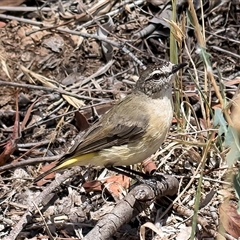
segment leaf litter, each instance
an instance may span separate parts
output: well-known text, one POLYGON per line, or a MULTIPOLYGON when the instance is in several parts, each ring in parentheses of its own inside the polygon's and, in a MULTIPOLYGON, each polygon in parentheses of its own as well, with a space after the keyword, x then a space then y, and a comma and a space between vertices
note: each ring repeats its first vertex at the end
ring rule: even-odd
MULTIPOLYGON (((75 137, 95 121, 115 103, 130 93, 135 84, 135 79, 139 74, 137 64, 148 66, 156 58, 169 60, 169 49, 170 25, 178 27, 182 33, 178 41, 179 59, 189 63, 188 69, 184 71, 174 92, 174 102, 178 102, 173 123, 168 137, 159 151, 150 158, 155 164, 148 170, 176 176, 180 183, 178 202, 163 198, 161 202, 155 201, 143 212, 112 234, 118 239, 150 239, 159 232, 163 239, 179 239, 190 235, 192 229, 190 220, 194 212, 194 204, 200 171, 198 167, 205 150, 207 142, 211 138, 210 148, 204 161, 200 202, 206 202, 198 211, 198 224, 202 226, 195 233, 196 239, 208 238, 213 239, 218 234, 229 240, 227 233, 234 237, 239 237, 237 221, 237 198, 234 191, 232 178, 237 179, 239 166, 239 137, 237 97, 233 98, 237 92, 240 66, 239 55, 239 18, 240 4, 236 1, 194 1, 193 9, 188 7, 189 1, 177 1, 177 24, 171 19, 172 11, 171 4, 167 1, 74 1, 51 1, 41 5, 42 1, 36 1, 30 6, 29 2, 4 0, 0 4, 0 61, 0 152, 4 157, 3 166, 6 170, 0 169, 1 200, 0 211, 0 238, 7 239, 13 234, 14 226, 20 223, 32 202, 53 180, 54 174, 37 186, 32 184, 32 180, 44 170, 50 167, 52 157, 64 154, 75 141, 75 137), (12 138, 16 141, 16 147, 8 148, 12 138), (164 215, 163 213, 172 203, 174 207, 164 215), (201 30, 196 24, 196 19, 201 25, 201 30), (232 108, 227 105, 233 99, 232 108), (226 161, 230 162, 231 167, 226 166, 226 161), (18 138, 15 131, 19 131, 18 138), (227 199, 231 195, 231 202, 227 199), (203 30, 204 35, 199 34, 203 30)), ((114 178, 116 174, 103 169, 83 167, 79 172, 72 176, 52 193, 46 195, 45 204, 41 202, 40 210, 42 215, 35 209, 31 220, 21 226, 18 238, 30 239, 47 237, 48 233, 67 238, 80 238, 88 232, 102 216, 100 212, 109 212, 112 208, 129 189, 130 179, 114 178), (43 217, 47 223, 48 231, 44 228, 43 217)), ((235 190, 239 190, 239 181, 234 181, 235 190)), ((56 172, 55 179, 62 175, 56 172)))

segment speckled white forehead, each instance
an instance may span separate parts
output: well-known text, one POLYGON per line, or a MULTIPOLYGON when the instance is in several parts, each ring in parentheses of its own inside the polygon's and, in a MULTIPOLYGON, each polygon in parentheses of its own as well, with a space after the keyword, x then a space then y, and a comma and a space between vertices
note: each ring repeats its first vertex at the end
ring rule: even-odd
POLYGON ((157 69, 152 72, 151 75, 152 76, 156 74, 168 73, 172 72, 172 67, 175 65, 170 62, 166 62, 164 65, 157 69))
POLYGON ((166 62, 161 68, 162 71, 167 72, 172 71, 172 67, 175 65, 170 62, 166 62))

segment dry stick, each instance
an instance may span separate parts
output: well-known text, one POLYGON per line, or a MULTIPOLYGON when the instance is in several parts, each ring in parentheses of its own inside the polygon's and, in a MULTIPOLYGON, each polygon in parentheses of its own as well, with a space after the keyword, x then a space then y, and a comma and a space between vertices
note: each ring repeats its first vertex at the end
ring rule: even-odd
MULTIPOLYGON (((62 182, 78 173, 80 168, 81 167, 76 167, 69 171, 67 171, 54 181, 47 187, 37 196, 35 198, 33 201, 35 204, 35 205, 39 206, 46 198, 46 197, 58 187, 59 187, 62 182)), ((32 218, 35 207, 33 203, 29 203, 30 206, 29 207, 27 212, 23 215, 18 223, 14 226, 9 235, 3 238, 2 240, 15 240, 24 227, 30 220, 32 218)))
MULTIPOLYGON (((10 86, 24 88, 34 89, 47 91, 50 92, 57 92, 61 94, 63 94, 74 97, 78 99, 92 100, 102 102, 103 100, 101 99, 90 97, 82 95, 72 93, 59 88, 54 88, 39 86, 37 86, 29 84, 23 84, 11 82, 7 82, 7 81, 0 80, 0 86, 10 86)), ((98 91, 100 91, 99 89, 98 91)))
MULTIPOLYGON (((114 209, 112 213, 107 214, 84 239, 93 239, 93 237, 99 236, 99 231, 101 236, 105 239, 112 235, 120 226, 127 222, 131 220, 131 218, 137 215, 141 212, 147 207, 156 199, 166 195, 172 195, 176 194, 178 187, 178 183, 177 179, 171 176, 165 176, 167 182, 156 182, 154 190, 146 184, 139 185, 130 191, 126 198, 119 203, 114 209)), ((37 196, 34 200, 35 205, 39 206, 47 196, 57 188, 63 181, 79 172, 80 167, 75 167, 74 169, 66 172, 54 181, 37 196)), ((13 228, 9 235, 3 238, 3 240, 13 240, 17 238, 17 237, 24 227, 32 217, 32 213, 35 209, 34 204, 30 204, 28 210, 22 217, 18 223, 13 228)))
MULTIPOLYGON (((83 109, 96 106, 100 104, 104 104, 108 103, 113 101, 112 100, 108 101, 100 99, 84 96, 80 95, 81 97, 77 94, 70 93, 61 89, 57 88, 52 88, 48 87, 38 86, 27 84, 22 84, 10 82, 2 81, 0 79, 0 85, 7 86, 5 85, 10 86, 26 88, 42 90, 48 91, 53 92, 51 91, 57 92, 79 98, 83 98, 90 100, 94 100, 99 101, 101 102, 97 104, 93 104, 90 106, 85 107, 81 108, 82 111, 83 109)), ((74 113, 80 110, 80 109, 76 109, 76 110, 48 119, 34 124, 30 126, 25 128, 24 131, 30 130, 31 129, 35 127, 48 122, 52 120, 57 119, 64 116, 74 113)))
MULTIPOLYGON (((19 143, 17 145, 18 149, 29 148, 33 147, 37 145, 37 147, 44 146, 42 145, 47 145, 49 142, 49 140, 42 140, 44 141, 35 142, 19 143)), ((60 139, 61 138, 57 139, 55 139, 59 141, 60 139)))
MULTIPOLYGON (((236 58, 240 59, 240 55, 238 54, 236 54, 232 52, 226 50, 216 46, 212 46, 210 47, 216 50, 227 54, 236 58)), ((238 44, 240 44, 239 42, 238 44)))
MULTIPOLYGON (((210 234, 211 234, 211 236, 215 237, 220 236, 220 234, 214 230, 208 227, 209 225, 208 221, 203 217, 199 216, 197 216, 197 220, 199 224, 200 223, 202 227, 203 225, 204 230, 210 234)), ((183 206, 177 205, 179 204, 174 204, 173 209, 178 213, 181 215, 186 216, 190 218, 194 215, 194 211, 187 208, 183 206)))
MULTIPOLYGON (((92 19, 89 21, 85 23, 81 24, 81 26, 77 27, 77 31, 81 30, 81 29, 86 27, 92 24, 98 20, 96 18, 91 16, 92 14, 92 10, 91 9, 87 11, 89 12, 85 12, 75 16, 72 17, 74 18, 62 24, 48 27, 45 27, 41 29, 32 31, 31 32, 30 34, 39 31, 55 29, 58 29, 62 26, 79 19, 83 16, 88 16, 89 14, 92 19)), ((98 16, 99 18, 106 15, 107 16, 112 16, 116 14, 118 14, 123 11, 125 11, 125 7, 122 5, 128 4, 128 9, 131 9, 136 6, 143 4, 145 2, 142 0, 138 0, 133 2, 135 3, 129 3, 132 1, 128 0, 126 1, 122 1, 119 4, 120 9, 117 9, 103 15, 100 15, 98 16)), ((140 65, 138 66, 144 67, 144 66, 140 60, 139 60, 131 53, 125 52, 128 54, 132 57, 136 59, 134 60, 140 65)), ((137 51, 142 51, 140 50, 127 42, 126 41, 126 45, 131 47, 132 48, 137 51)), ((119 40, 120 40, 116 35, 114 36, 119 40)), ((96 7, 97 5, 92 8, 96 7)), ((109 33, 112 35, 114 34, 109 33)), ((123 49, 122 49, 123 51, 125 50, 123 49)), ((1 14, 0 16, 1 18, 1 14)))
POLYGON ((37 163, 50 162, 60 159, 63 155, 56 155, 58 156, 44 157, 34 158, 30 158, 26 160, 22 160, 22 161, 9 164, 2 166, 0 166, 0 172, 16 168, 26 166, 32 165, 36 165, 37 163))
POLYGON ((53 237, 51 232, 47 224, 43 215, 38 207, 35 203, 34 201, 33 203, 34 205, 37 210, 38 210, 39 214, 41 217, 45 226, 46 231, 50 239, 51 240, 55 240, 55 238, 53 237))
POLYGON ((81 110, 87 109, 88 108, 92 108, 92 107, 108 103, 111 103, 115 101, 111 100, 109 101, 105 101, 101 103, 94 104, 84 107, 83 107, 80 109, 76 109, 72 111, 56 116, 49 119, 45 120, 35 123, 34 124, 30 126, 25 128, 23 131, 26 131, 38 126, 46 123, 53 120, 57 119, 61 117, 71 115, 69 114, 75 113, 81 110))
POLYGON ((108 239, 123 225, 130 221, 134 217, 146 209, 155 200, 167 195, 170 196, 175 195, 177 192, 179 183, 177 179, 172 176, 168 175, 163 177, 167 178, 163 181, 159 181, 153 182, 154 186, 154 189, 147 184, 142 184, 135 187, 128 193, 126 197, 117 204, 111 212, 107 214, 101 219, 98 222, 95 226, 82 240, 103 239, 108 239))
MULTIPOLYGON (((110 31, 103 27, 99 21, 98 21, 99 19, 94 18, 94 16, 89 11, 85 10, 86 14, 90 16, 92 18, 92 22, 93 21, 97 24, 99 28, 103 29, 107 34, 108 32, 108 35, 114 37, 120 42, 123 41, 115 34, 114 34, 110 31)), ((125 44, 130 47, 137 51, 141 51, 139 49, 130 44, 126 41, 125 44)), ((140 67, 146 69, 146 65, 145 67, 142 62, 136 58, 136 62, 138 63, 140 67)), ((131 7, 135 6, 137 1, 136 0, 133 4, 132 3, 130 8, 130 5, 128 6, 130 10, 131 8, 131 7)), ((138 1, 142 3, 144 2, 140 1, 138 1)), ((109 16, 111 15, 105 14, 109 16)), ((134 54, 133 57, 135 58, 134 54)), ((101 18, 101 16, 98 17, 101 18)))
MULTIPOLYGON (((73 22, 82 19, 82 21, 84 17, 88 17, 86 13, 84 13, 86 12, 75 15, 66 18, 62 13, 61 17, 65 19, 71 19, 63 23, 56 25, 49 25, 48 23, 47 27, 45 24, 40 25, 42 26, 42 30, 41 28, 40 31, 45 30, 49 30, 57 28, 61 26, 64 26, 73 22)), ((97 12, 104 8, 105 5, 109 3, 109 1, 103 1, 97 4, 93 5, 93 7, 88 10, 92 12, 97 12)), ((23 20, 28 23, 29 23, 29 20, 23 20)), ((36 30, 31 33, 34 33, 40 30, 36 30)), ((0 13, 0 17, 1 19, 1 15, 0 13)), ((5 16, 7 16, 6 14, 5 16)))
MULTIPOLYGON (((240 44, 240 41, 239 40, 230 38, 224 35, 223 37, 223 35, 219 35, 219 33, 224 32, 227 30, 223 28, 220 32, 219 30, 217 34, 215 33, 210 32, 206 30, 204 31, 209 34, 210 34, 210 35, 206 41, 209 41, 209 38, 213 36, 214 36, 221 39, 231 42, 238 44, 240 44)), ((193 28, 189 26, 188 28, 190 29, 194 29, 193 28)), ((239 55, 238 56, 239 58, 239 55)))
MULTIPOLYGON (((130 3, 133 1, 131 0, 126 0, 124 1, 119 2, 115 5, 116 7, 116 9, 103 15, 94 16, 94 19, 92 19, 84 23, 81 23, 81 25, 76 27, 75 31, 76 30, 78 30, 78 31, 91 25, 95 23, 96 17, 97 19, 103 16, 113 16, 122 12, 126 11, 125 7, 123 6, 127 4, 128 8, 129 9, 131 10, 132 8, 143 4, 144 2, 144 0, 137 0, 133 2, 135 3, 130 3)), ((57 25, 56 27, 58 27, 57 25)))
MULTIPOLYGON (((0 10, 3 11, 20 12, 18 11, 23 12, 32 12, 41 10, 43 12, 49 12, 53 10, 52 8, 48 7, 44 7, 40 9, 39 7, 32 7, 14 6, 16 7, 12 6, 0 6, 0 10)), ((57 11, 57 6, 56 9, 57 11)))
POLYGON ((144 66, 144 64, 129 50, 123 45, 126 43, 121 43, 121 44, 114 41, 108 39, 104 37, 99 36, 95 34, 89 34, 84 32, 80 32, 63 28, 57 28, 56 31, 68 33, 74 35, 78 35, 87 38, 91 38, 96 39, 100 41, 103 41, 112 45, 120 49, 131 57, 140 67, 144 66))
MULTIPOLYGON (((77 94, 71 93, 67 91, 58 88, 54 88, 39 86, 37 86, 29 84, 21 84, 12 82, 8 82, 0 80, 0 86, 9 86, 25 88, 41 90, 52 92, 56 92, 67 95, 88 100, 93 100, 98 101, 101 103, 93 104, 90 106, 82 107, 81 110, 99 105, 100 104, 105 104, 110 102, 111 104, 112 100, 109 100, 109 101, 101 99, 84 96, 77 94)), ((44 120, 38 123, 36 123, 24 129, 24 131, 29 130, 41 124, 43 124, 55 119, 74 113, 80 110, 81 109, 76 109, 76 110, 54 117, 50 119, 44 120)), ((99 91, 101 90, 96 90, 99 91)))
MULTIPOLYGON (((107 72, 109 68, 113 65, 114 61, 115 60, 110 60, 110 61, 100 68, 94 73, 90 76, 85 78, 83 81, 74 83, 74 84, 71 85, 73 86, 68 87, 68 90, 75 88, 77 88, 81 86, 83 86, 89 83, 90 81, 98 76, 102 75, 106 72, 107 72)), ((78 93, 81 90, 77 90, 78 93)))

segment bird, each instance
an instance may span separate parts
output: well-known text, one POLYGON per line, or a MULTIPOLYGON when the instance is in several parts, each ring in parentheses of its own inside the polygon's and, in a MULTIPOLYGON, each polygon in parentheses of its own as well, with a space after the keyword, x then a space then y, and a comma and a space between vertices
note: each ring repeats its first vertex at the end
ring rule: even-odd
POLYGON ((52 172, 61 170, 76 166, 88 166, 86 165, 105 167, 129 166, 141 162, 153 154, 158 150, 165 139, 171 125, 173 116, 172 95, 172 83, 174 79, 175 73, 187 65, 186 63, 174 64, 168 61, 159 63, 155 63, 140 72, 140 76, 132 92, 121 101, 115 105, 84 133, 83 137, 75 143, 65 155, 56 161, 56 165, 47 171, 39 175, 33 182, 37 182, 52 172))

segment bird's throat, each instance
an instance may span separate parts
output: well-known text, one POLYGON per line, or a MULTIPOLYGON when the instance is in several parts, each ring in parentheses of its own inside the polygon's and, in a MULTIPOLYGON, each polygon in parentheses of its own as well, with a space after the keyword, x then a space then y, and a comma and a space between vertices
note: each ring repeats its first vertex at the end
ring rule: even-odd
POLYGON ((172 87, 168 87, 170 88, 163 89, 158 92, 153 93, 151 97, 154 99, 160 99, 158 98, 162 99, 167 98, 172 99, 172 87))

